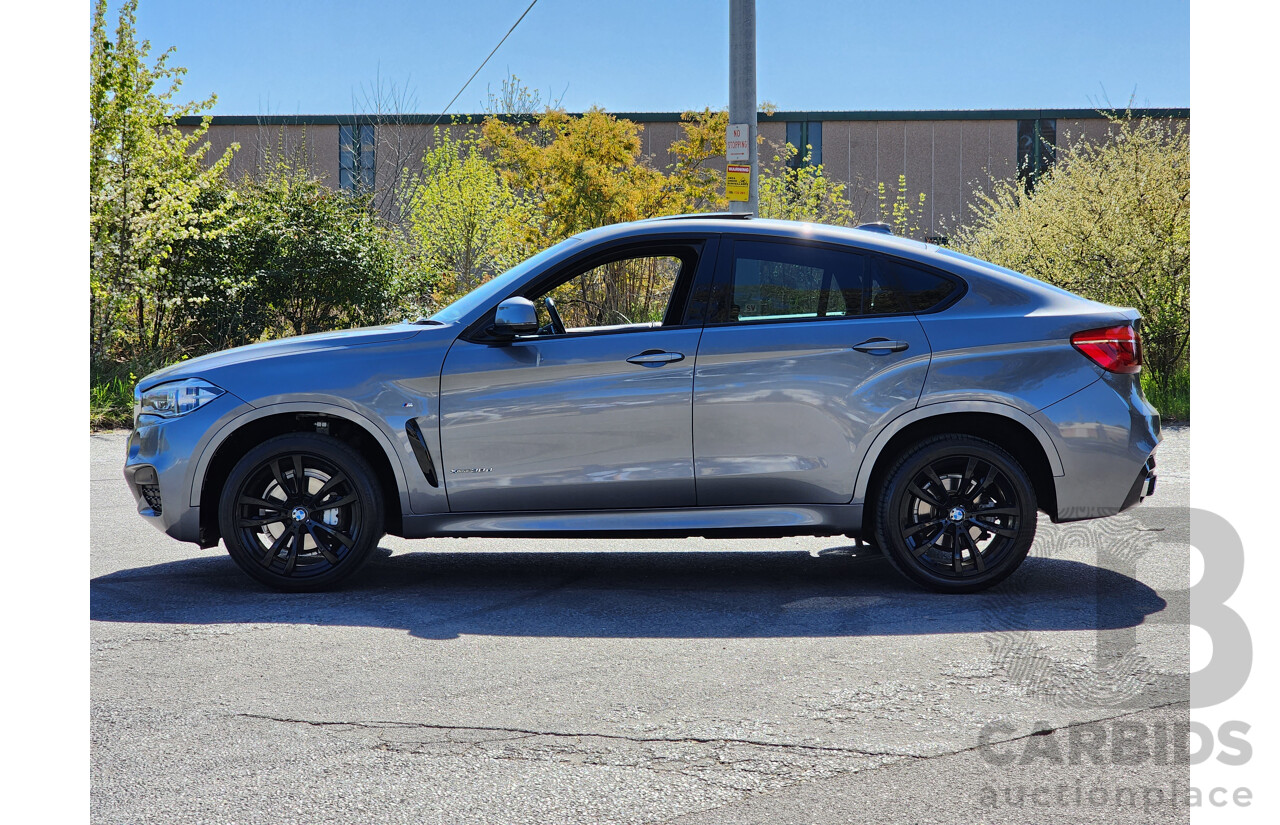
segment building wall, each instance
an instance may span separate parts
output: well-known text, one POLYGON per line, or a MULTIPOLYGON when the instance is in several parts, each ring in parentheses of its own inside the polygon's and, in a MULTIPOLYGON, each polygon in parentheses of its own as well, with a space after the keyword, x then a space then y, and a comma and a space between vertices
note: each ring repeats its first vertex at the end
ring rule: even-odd
MULTIPOLYGON (((846 193, 859 221, 880 220, 880 184, 884 185, 885 206, 889 208, 897 196, 900 176, 905 176, 908 203, 914 208, 921 235, 945 235, 968 214, 968 206, 975 201, 975 192, 990 190, 990 174, 1002 179, 1016 177, 1016 120, 831 120, 822 122, 822 161, 826 175, 847 185, 846 193), (917 201, 920 193, 926 197, 922 208, 917 201)), ((767 123, 759 128, 766 140, 761 155, 772 158, 785 142, 785 123, 767 123)))
MULTIPOLYGON (((1018 176, 1018 118, 1050 117, 1053 113, 1030 110, 1026 112, 938 112, 887 113, 879 120, 874 113, 782 113, 761 119, 758 131, 764 142, 758 151, 763 162, 771 162, 786 142, 786 121, 805 120, 822 122, 822 160, 827 176, 847 184, 846 193, 860 222, 880 219, 879 185, 883 184, 889 205, 897 195, 900 174, 905 176, 908 201, 915 208, 922 192, 926 200, 914 219, 922 236, 946 236, 969 219, 981 193, 990 193, 992 179, 1011 180, 1018 176)), ((281 149, 303 158, 312 170, 336 188, 339 178, 338 117, 277 119, 215 118, 208 134, 215 157, 234 141, 241 144, 230 169, 233 178, 260 173, 281 149)), ((397 178, 397 169, 420 169, 422 156, 446 130, 457 141, 475 135, 476 124, 432 124, 430 116, 409 116, 405 122, 379 122, 375 131, 377 147, 376 199, 386 215, 393 216, 386 191, 397 178)), ((655 168, 666 169, 676 161, 669 147, 684 135, 678 114, 628 114, 641 129, 641 153, 655 168)), ((1073 117, 1056 117, 1057 147, 1072 141, 1105 139, 1112 127, 1107 119, 1085 110, 1072 110, 1073 117)), ((1189 129, 1189 113, 1185 110, 1153 110, 1152 116, 1173 116, 1189 129)), ((709 167, 723 174, 724 158, 710 160, 709 167)))
POLYGON ((228 125, 213 123, 205 136, 211 147, 208 159, 216 159, 234 143, 239 145, 230 165, 229 174, 233 181, 256 176, 265 171, 280 157, 298 160, 315 174, 334 187, 338 186, 338 127, 334 125, 254 125, 232 124, 228 125))

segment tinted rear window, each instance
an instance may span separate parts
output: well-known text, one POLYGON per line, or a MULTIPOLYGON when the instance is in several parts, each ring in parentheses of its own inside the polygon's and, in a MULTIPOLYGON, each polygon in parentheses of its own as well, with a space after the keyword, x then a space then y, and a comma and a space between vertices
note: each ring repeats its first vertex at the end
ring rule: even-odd
POLYGON ((739 241, 734 244, 730 307, 727 320, 733 322, 843 318, 905 311, 892 281, 869 265, 866 256, 822 247, 776 242, 739 241))
POLYGON ((914 312, 924 312, 934 309, 947 301, 959 288, 957 283, 941 276, 890 258, 881 258, 881 266, 888 275, 886 280, 891 283, 897 283, 901 292, 901 298, 914 312))

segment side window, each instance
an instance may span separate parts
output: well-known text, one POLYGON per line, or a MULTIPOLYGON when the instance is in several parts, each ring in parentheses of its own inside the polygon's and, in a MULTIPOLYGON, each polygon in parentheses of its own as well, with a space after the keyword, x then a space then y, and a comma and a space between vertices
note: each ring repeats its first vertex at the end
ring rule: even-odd
POLYGON ((553 334, 554 328, 545 298, 551 298, 567 333, 591 332, 632 326, 642 328, 662 326, 687 261, 691 269, 695 258, 692 252, 682 255, 671 252, 619 258, 580 271, 534 298, 542 334, 553 334))
POLYGON ((734 248, 728 293, 728 312, 721 317, 728 322, 749 322, 837 318, 904 311, 894 290, 882 283, 879 273, 868 267, 866 255, 827 248, 768 242, 736 242, 734 248))
POLYGON ((946 301, 958 288, 956 283, 941 276, 886 257, 880 259, 879 269, 888 283, 896 283, 902 294, 902 302, 913 311, 919 312, 929 311, 946 301))

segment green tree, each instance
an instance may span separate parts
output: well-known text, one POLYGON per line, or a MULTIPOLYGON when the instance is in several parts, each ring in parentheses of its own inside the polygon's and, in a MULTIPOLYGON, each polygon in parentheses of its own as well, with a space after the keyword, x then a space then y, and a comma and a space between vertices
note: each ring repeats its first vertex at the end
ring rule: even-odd
POLYGON ((961 250, 1103 302, 1136 308, 1142 314, 1146 362, 1164 391, 1185 363, 1190 345, 1190 145, 1185 128, 1166 121, 1126 117, 1113 120, 1107 139, 1100 141, 1074 141, 1059 149, 1056 165, 1027 193, 1019 181, 993 181, 991 194, 979 193, 972 223, 955 234, 955 245, 961 250))
MULTIPOLYGON (((718 176, 706 164, 711 157, 724 154, 724 127, 727 115, 720 112, 685 113, 684 138, 671 148, 676 160, 668 171, 655 169, 641 153, 641 127, 594 108, 577 118, 550 108, 531 124, 488 117, 483 126, 483 143, 523 211, 513 230, 513 246, 522 256, 584 230, 615 223, 717 207, 723 203, 718 176)), ((670 279, 664 276, 666 264, 648 259, 606 265, 562 288, 561 298, 589 308, 595 323, 614 323, 617 317, 655 319, 666 304, 670 279)))
POLYGON ((436 144, 424 155, 422 172, 412 196, 409 217, 409 238, 418 253, 421 276, 406 288, 408 302, 422 311, 451 301, 516 262, 519 255, 512 242, 516 227, 524 221, 524 210, 499 172, 472 141, 454 141, 446 129, 436 129, 436 144))
POLYGON ((682 114, 682 137, 671 144, 670 151, 675 157, 675 162, 667 172, 666 188, 677 212, 721 211, 727 208, 728 202, 724 192, 724 174, 710 167, 709 160, 725 158, 728 111, 707 108, 699 112, 687 111, 682 114))
POLYGON ((175 289, 170 314, 176 349, 155 354, 161 361, 173 359, 178 353, 194 355, 250 343, 261 337, 268 323, 268 314, 257 285, 259 248, 249 216, 255 212, 253 201, 228 188, 209 190, 196 204, 198 208, 224 214, 224 226, 220 231, 197 233, 174 241, 166 259, 165 270, 179 289, 175 289))
POLYGON ((534 124, 510 123, 490 116, 483 124, 484 146, 493 153, 496 165, 515 194, 529 204, 530 212, 520 239, 525 250, 534 251, 587 229, 679 211, 684 202, 666 188, 663 174, 641 162, 640 130, 635 123, 614 117, 595 107, 577 118, 559 110, 546 110, 534 124))
POLYGON ((219 195, 235 145, 211 162, 206 162, 208 119, 192 130, 177 127, 177 118, 207 109, 215 100, 175 104, 184 69, 170 65, 171 48, 149 64, 150 44, 135 35, 137 0, 123 0, 113 40, 107 32, 107 0, 97 0, 91 30, 90 125, 90 213, 91 359, 98 361, 120 350, 129 355, 173 348, 181 318, 174 312, 185 288, 169 265, 174 245, 205 235, 212 236, 228 227, 226 215, 234 198, 219 195))

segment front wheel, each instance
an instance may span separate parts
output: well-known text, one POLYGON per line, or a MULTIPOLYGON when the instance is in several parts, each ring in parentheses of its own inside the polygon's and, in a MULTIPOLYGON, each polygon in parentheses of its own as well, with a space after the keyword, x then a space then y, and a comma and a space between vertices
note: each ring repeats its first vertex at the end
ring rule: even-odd
POLYGON ((913 582, 940 592, 973 592, 988 588, 1008 577, 1024 560, 1035 537, 1037 509, 1034 489, 1025 471, 1010 454, 992 442, 971 436, 943 435, 925 440, 902 455, 886 476, 875 504, 875 531, 878 543, 895 567, 913 582))
POLYGON ((219 505, 219 527, 230 556, 250 577, 281 591, 307 591, 325 589, 350 576, 367 562, 383 533, 383 507, 373 469, 354 449, 333 437, 305 432, 273 437, 248 452, 233 469, 224 486, 219 505))

